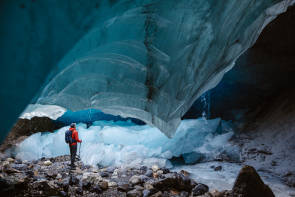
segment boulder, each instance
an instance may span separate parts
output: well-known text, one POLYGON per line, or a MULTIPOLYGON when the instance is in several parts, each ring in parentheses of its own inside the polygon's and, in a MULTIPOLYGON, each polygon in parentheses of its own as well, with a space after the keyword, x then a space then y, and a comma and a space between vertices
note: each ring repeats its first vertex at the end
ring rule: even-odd
POLYGON ((27 169, 27 165, 25 164, 11 164, 11 167, 18 170, 25 171, 23 170, 27 169))
POLYGON ((185 176, 189 176, 190 174, 190 173, 184 170, 181 170, 180 173, 185 176))
POLYGON ((108 189, 109 185, 109 183, 105 181, 102 181, 98 183, 99 187, 104 190, 108 189))
POLYGON ((4 167, 3 171, 9 174, 16 173, 20 173, 21 171, 15 169, 9 166, 5 168, 4 167))
POLYGON ((118 187, 118 191, 126 192, 130 190, 129 184, 125 183, 121 184, 119 184, 118 187))
POLYGON ((150 190, 145 189, 144 191, 143 189, 142 195, 143 193, 143 197, 148 197, 150 194, 151 193, 150 190))
POLYGON ((132 190, 128 192, 127 193, 127 197, 142 197, 142 192, 135 189, 132 190))
POLYGON ((158 176, 163 174, 163 171, 162 170, 158 170, 157 173, 158 176))
POLYGON ((163 191, 173 188, 180 191, 188 191, 190 192, 195 185, 191 182, 191 179, 180 174, 174 173, 168 173, 170 174, 166 174, 164 178, 162 179, 157 180, 152 183, 153 187, 159 190, 163 191))
POLYGON ((232 191, 232 196, 236 197, 240 196, 247 197, 261 196, 266 197, 275 197, 275 196, 270 188, 266 185, 264 183, 256 171, 252 166, 244 166, 239 173, 238 177, 235 181, 232 191))
POLYGON ((45 161, 42 163, 46 166, 48 166, 52 165, 52 162, 49 160, 45 161))
POLYGON ((202 195, 209 191, 209 187, 207 185, 203 184, 197 184, 192 190, 193 195, 197 196, 202 195))
POLYGON ((103 177, 109 177, 109 173, 107 172, 102 171, 101 173, 100 171, 100 176, 103 177))
POLYGON ((167 168, 163 168, 162 170, 164 174, 166 174, 170 172, 171 171, 167 168))
POLYGON ((6 161, 8 161, 10 163, 14 162, 14 159, 12 158, 7 158, 6 161))
POLYGON ((108 183, 108 187, 116 187, 118 184, 117 183, 113 181, 109 181, 108 183))
POLYGON ((150 177, 154 176, 153 175, 153 171, 151 170, 147 170, 145 174, 145 176, 150 177))
POLYGON ((159 170, 159 166, 157 165, 153 165, 152 168, 153 171, 156 172, 159 170))
POLYGON ((144 189, 145 188, 139 185, 135 185, 134 188, 139 191, 143 191, 144 189))
POLYGON ((214 171, 221 171, 222 170, 222 166, 218 166, 214 168, 214 171))
POLYGON ((141 174, 143 174, 148 170, 147 166, 141 166, 139 169, 141 174))
POLYGON ((129 180, 130 183, 134 185, 139 184, 142 182, 141 179, 141 177, 137 175, 133 175, 135 176, 132 176, 129 180))

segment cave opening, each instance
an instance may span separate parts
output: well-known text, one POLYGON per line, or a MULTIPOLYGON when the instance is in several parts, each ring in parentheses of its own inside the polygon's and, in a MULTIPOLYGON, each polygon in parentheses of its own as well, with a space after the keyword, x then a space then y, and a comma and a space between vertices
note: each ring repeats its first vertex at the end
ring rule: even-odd
MULTIPOLYGON (((217 182, 218 188, 231 187, 233 178, 242 164, 248 164, 253 166, 266 177, 270 175, 278 177, 291 187, 295 187, 295 170, 294 158, 295 146, 293 142, 295 135, 295 106, 294 102, 295 96, 295 66, 294 62, 295 30, 295 6, 291 6, 288 10, 266 26, 256 43, 237 60, 234 68, 226 74, 217 87, 203 94, 182 118, 179 130, 173 139, 169 139, 158 130, 145 124, 137 119, 117 117, 88 109, 83 111, 74 112, 68 111, 58 119, 54 121, 47 117, 38 118, 34 117, 30 120, 19 120, 11 131, 20 132, 11 138, 20 137, 17 141, 11 141, 11 145, 23 141, 21 145, 11 152, 14 157, 27 158, 34 160, 44 157, 60 156, 67 153, 67 148, 63 142, 63 134, 71 122, 78 122, 81 135, 89 144, 82 148, 82 152, 86 153, 82 159, 92 165, 96 164, 100 167, 130 163, 149 165, 156 163, 162 167, 176 168, 180 167, 194 172, 194 177, 207 183, 211 181, 208 176, 218 179, 226 178, 228 182, 217 182), (212 169, 220 169, 219 162, 223 162, 220 174, 216 172, 212 173, 212 169), (140 156, 137 161, 133 161, 135 155, 140 156), (23 142, 25 136, 33 134, 23 142), (45 132, 37 133, 41 131, 55 131, 52 133, 45 132), (102 159, 97 155, 103 155, 106 159, 102 159), (60 144, 54 147, 56 143, 60 144)), ((282 187, 274 188, 276 192, 283 191, 282 187)))

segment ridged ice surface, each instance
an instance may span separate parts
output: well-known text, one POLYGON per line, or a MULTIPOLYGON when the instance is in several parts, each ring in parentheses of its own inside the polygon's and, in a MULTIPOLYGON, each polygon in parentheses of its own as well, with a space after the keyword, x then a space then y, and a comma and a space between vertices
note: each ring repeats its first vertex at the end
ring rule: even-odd
POLYGON ((225 72, 232 68, 237 57, 253 44, 264 26, 295 1, 291 0, 280 1, 276 0, 245 0, 241 1, 231 0, 181 0, 153 0, 145 1, 141 0, 133 1, 128 0, 110 1, 100 1, 97 13, 91 19, 94 24, 88 33, 84 35, 60 62, 57 68, 52 72, 38 101, 41 104, 54 104, 73 110, 96 108, 111 114, 137 118, 157 127, 169 137, 173 135, 180 123, 180 119, 198 97, 208 90, 218 84, 225 72))

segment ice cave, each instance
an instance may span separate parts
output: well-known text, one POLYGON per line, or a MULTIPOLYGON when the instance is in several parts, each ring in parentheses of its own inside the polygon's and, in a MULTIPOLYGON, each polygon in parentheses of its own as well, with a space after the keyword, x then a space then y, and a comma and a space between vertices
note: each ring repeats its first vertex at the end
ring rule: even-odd
POLYGON ((76 0, 1 0, 0 5, 0 81, 2 85, 0 91, 0 119, 2 127, 0 135, 0 195, 11 196, 203 196, 283 197, 295 196, 295 77, 294 49, 295 43, 295 0, 76 0), (70 127, 76 130, 83 143, 65 143, 65 135, 70 127))

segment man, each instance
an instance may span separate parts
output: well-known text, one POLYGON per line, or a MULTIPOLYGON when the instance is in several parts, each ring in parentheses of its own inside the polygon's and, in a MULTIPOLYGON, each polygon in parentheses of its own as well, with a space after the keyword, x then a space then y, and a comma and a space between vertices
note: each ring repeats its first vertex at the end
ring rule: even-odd
POLYGON ((74 142, 71 144, 69 144, 70 148, 71 160, 71 167, 72 169, 75 168, 75 164, 74 164, 76 156, 77 150, 77 142, 81 143, 83 141, 79 139, 78 135, 78 131, 76 129, 76 124, 74 123, 72 123, 69 130, 72 131, 72 138, 74 142))

